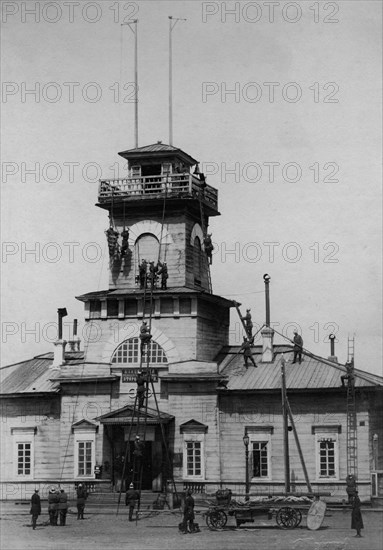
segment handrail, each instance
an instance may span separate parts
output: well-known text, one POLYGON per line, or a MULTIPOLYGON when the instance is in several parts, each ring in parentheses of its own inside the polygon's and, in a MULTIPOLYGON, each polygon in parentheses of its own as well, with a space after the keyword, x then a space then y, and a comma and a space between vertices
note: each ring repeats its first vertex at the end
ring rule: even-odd
MULTIPOLYGON (((131 196, 134 197, 153 196, 166 193, 169 197, 178 195, 189 195, 197 197, 201 189, 201 181, 192 174, 171 174, 167 175, 160 175, 120 178, 116 179, 100 179, 98 196, 100 201, 104 201, 109 199, 113 196, 114 198, 131 196)), ((206 184, 203 191, 203 199, 217 208, 218 196, 218 190, 206 184)))

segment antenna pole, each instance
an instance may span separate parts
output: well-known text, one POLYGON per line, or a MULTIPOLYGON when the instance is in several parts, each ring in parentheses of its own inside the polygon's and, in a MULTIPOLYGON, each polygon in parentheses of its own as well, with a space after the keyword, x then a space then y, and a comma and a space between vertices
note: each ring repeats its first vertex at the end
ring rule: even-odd
POLYGON ((123 23, 120 25, 127 25, 133 33, 135 37, 134 65, 135 93, 135 97, 134 104, 135 108, 134 112, 135 116, 135 148, 138 148, 138 19, 136 19, 131 22, 123 23), (135 28, 134 28, 130 25, 135 25, 135 28))
POLYGON ((173 85, 172 78, 172 32, 174 28, 178 21, 186 21, 186 19, 176 18, 171 17, 173 16, 168 16, 169 20, 169 144, 173 146, 173 93, 172 89, 173 85))

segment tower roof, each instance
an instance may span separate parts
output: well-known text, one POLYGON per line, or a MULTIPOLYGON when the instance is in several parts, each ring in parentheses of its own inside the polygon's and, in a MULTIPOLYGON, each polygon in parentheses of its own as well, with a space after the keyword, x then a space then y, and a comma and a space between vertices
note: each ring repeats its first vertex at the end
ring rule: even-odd
POLYGON ((172 156, 176 156, 180 158, 185 162, 190 165, 194 165, 198 163, 198 161, 180 149, 171 145, 165 144, 160 141, 156 143, 120 152, 118 154, 124 158, 128 160, 139 158, 152 157, 159 157, 157 158, 172 156))

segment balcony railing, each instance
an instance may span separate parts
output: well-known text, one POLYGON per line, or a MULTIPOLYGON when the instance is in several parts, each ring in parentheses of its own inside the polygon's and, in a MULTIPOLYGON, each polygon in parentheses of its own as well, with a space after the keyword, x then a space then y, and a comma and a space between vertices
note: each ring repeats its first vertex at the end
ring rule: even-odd
POLYGON ((113 199, 122 198, 150 198, 163 197, 166 192, 168 198, 177 198, 181 197, 192 198, 198 198, 199 192, 202 191, 202 200, 208 203, 217 210, 218 204, 218 191, 214 188, 206 184, 204 188, 201 187, 201 181, 192 174, 170 174, 156 176, 134 177, 118 179, 106 179, 100 180, 99 192, 98 197, 100 203, 109 202, 113 199))

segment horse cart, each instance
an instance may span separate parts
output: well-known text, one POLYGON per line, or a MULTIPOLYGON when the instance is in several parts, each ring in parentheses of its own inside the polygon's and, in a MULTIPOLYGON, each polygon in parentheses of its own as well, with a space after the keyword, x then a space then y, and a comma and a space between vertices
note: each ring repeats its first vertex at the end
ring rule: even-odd
POLYGON ((229 516, 235 517, 236 527, 249 522, 254 523, 255 519, 265 519, 272 520, 274 517, 278 526, 282 528, 289 529, 297 528, 301 523, 302 519, 302 514, 308 512, 312 505, 312 501, 307 497, 274 497, 262 500, 242 503, 231 499, 231 494, 227 494, 225 497, 216 495, 216 502, 210 504, 205 516, 207 526, 212 530, 222 529, 226 526, 229 516))

